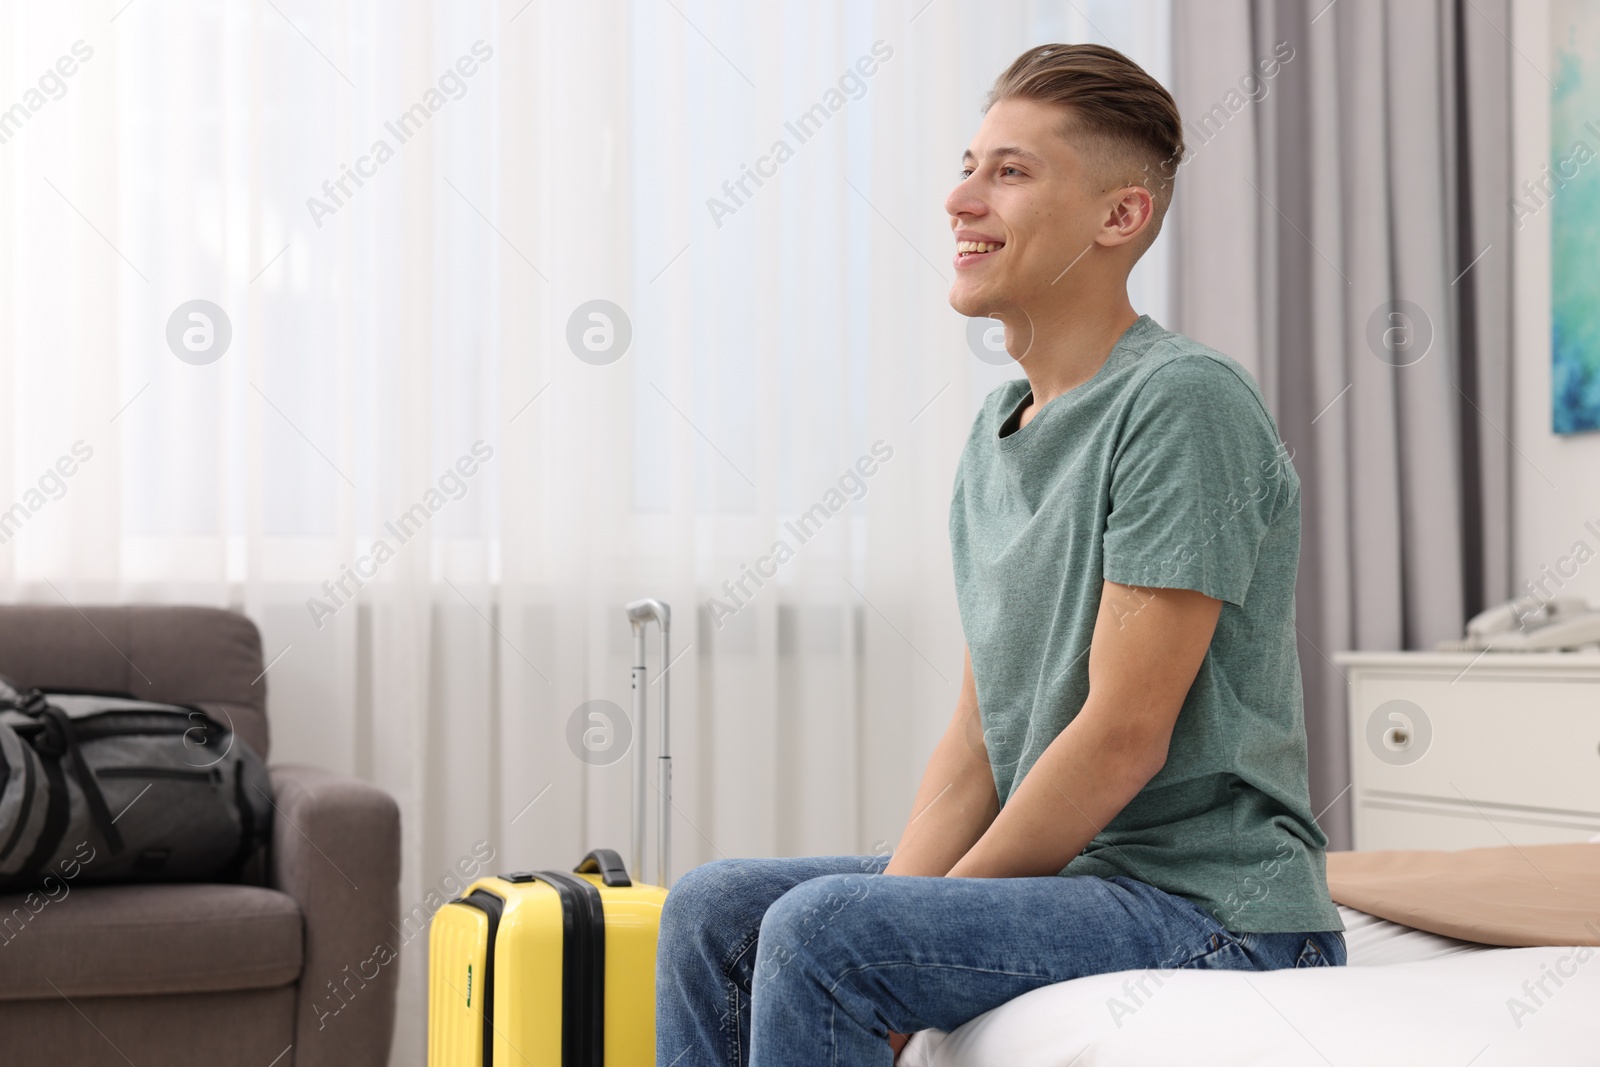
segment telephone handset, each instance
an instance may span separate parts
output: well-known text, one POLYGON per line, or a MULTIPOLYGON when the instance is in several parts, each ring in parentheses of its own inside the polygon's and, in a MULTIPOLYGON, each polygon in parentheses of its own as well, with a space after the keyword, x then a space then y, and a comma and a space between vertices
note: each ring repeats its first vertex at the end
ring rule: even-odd
POLYGON ((1543 600, 1535 596, 1527 596, 1490 608, 1468 621, 1465 639, 1440 642, 1435 646, 1437 651, 1543 651, 1578 648, 1600 644, 1600 611, 1581 598, 1559 597, 1543 600))

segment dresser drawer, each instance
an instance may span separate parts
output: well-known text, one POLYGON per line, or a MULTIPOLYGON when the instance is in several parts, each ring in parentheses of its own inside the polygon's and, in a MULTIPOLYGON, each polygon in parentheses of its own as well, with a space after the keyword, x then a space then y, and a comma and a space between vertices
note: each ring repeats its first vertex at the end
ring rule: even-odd
POLYGON ((1559 819, 1565 813, 1600 815, 1600 676, 1567 678, 1524 674, 1509 676, 1475 668, 1458 677, 1456 672, 1352 672, 1352 767, 1357 806, 1375 792, 1432 797, 1455 805, 1500 804, 1547 810, 1559 819))
POLYGON ((1455 849, 1583 842, 1600 835, 1600 814, 1585 816, 1478 802, 1449 804, 1440 799, 1374 790, 1356 795, 1353 829, 1355 847, 1365 850, 1430 848, 1455 849))

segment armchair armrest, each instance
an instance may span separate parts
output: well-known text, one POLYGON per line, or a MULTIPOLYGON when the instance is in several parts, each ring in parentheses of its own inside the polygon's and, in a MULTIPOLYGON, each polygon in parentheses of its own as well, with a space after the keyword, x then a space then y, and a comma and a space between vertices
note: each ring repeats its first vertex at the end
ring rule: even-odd
POLYGON ((304 917, 304 967, 299 984, 293 1060, 297 1067, 382 1067, 388 1062, 396 1008, 399 962, 395 931, 399 910, 400 833, 398 804, 386 792, 360 780, 309 767, 280 765, 270 768, 274 809, 269 884, 295 899, 304 917))

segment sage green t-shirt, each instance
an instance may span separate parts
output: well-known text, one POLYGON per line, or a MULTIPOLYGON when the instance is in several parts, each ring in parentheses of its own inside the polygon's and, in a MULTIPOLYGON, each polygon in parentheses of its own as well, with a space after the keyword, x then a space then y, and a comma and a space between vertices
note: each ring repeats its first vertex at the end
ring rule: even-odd
POLYGON ((1300 531, 1300 482, 1254 381, 1236 361, 1141 316, 1121 337, 1094 378, 1043 405, 1021 429, 1016 425, 1032 394, 1026 378, 1010 380, 991 392, 975 421, 954 480, 950 527, 957 599, 971 658, 985 740, 1002 808, 1045 748, 1077 714, 1089 693, 1088 656, 1104 579, 1143 588, 1192 588, 1224 602, 1211 643, 1177 719, 1165 766, 1059 875, 1128 876, 1192 901, 1233 932, 1309 932, 1345 929, 1325 883, 1325 837, 1309 808, 1306 741, 1294 614, 1300 531))

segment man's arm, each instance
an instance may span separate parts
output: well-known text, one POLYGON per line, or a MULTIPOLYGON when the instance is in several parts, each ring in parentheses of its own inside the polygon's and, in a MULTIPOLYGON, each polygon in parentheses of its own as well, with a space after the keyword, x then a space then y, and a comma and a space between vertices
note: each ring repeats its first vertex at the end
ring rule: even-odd
POLYGON ((1176 718, 1210 644, 1223 602, 1193 590, 1139 588, 1105 581, 1089 654, 1089 694, 1079 714, 1046 748, 981 838, 945 873, 952 877, 1021 877, 1055 875, 1068 865, 1164 765, 1176 718))
POLYGON ((963 857, 995 819, 999 806, 993 775, 984 743, 969 649, 965 659, 963 686, 953 717, 929 760, 912 809, 912 815, 884 872, 891 875, 944 875, 963 857))

